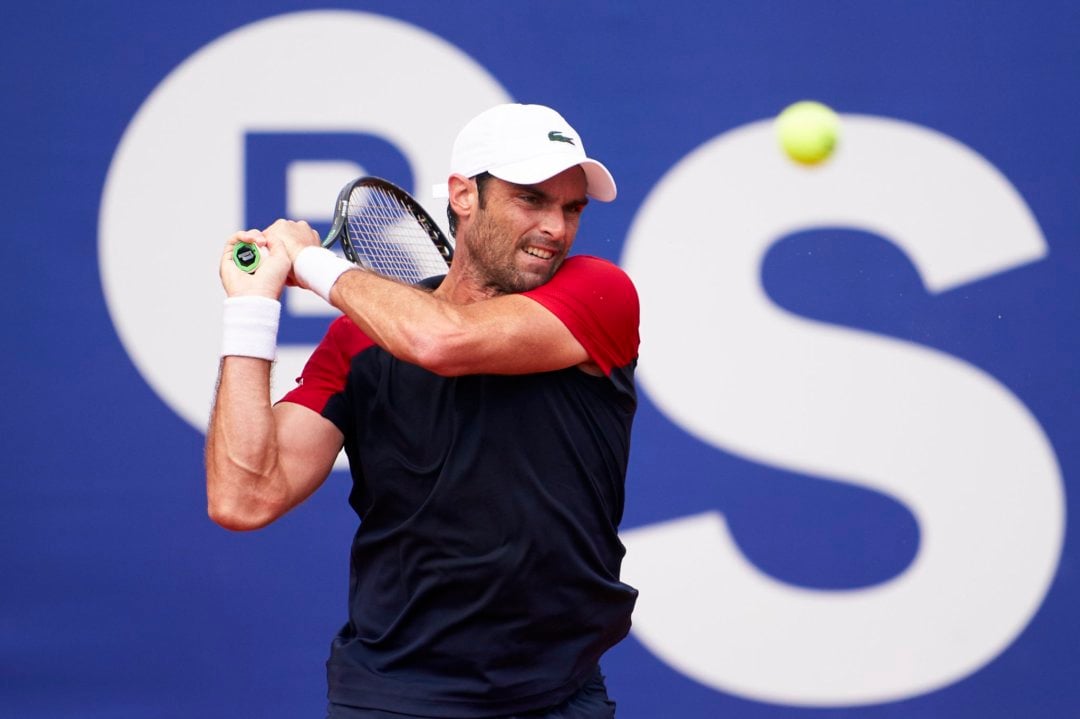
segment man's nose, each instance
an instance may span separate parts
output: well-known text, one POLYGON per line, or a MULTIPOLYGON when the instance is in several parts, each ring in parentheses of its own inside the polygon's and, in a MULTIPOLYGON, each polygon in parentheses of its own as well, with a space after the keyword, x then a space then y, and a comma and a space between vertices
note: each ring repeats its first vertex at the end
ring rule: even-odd
POLYGON ((562 239, 566 231, 567 223, 561 208, 555 207, 550 207, 542 215, 540 230, 546 235, 555 239, 562 239))

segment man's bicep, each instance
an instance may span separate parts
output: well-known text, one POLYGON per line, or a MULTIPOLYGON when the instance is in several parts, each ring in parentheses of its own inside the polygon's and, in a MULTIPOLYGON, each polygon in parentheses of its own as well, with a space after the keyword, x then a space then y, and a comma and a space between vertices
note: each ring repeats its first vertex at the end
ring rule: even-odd
POLYGON ((458 340, 450 343, 442 354, 443 365, 432 370, 445 375, 486 374, 521 374, 551 371, 588 363, 589 355, 580 342, 558 317, 542 305, 523 295, 507 295, 468 306, 463 311, 462 322, 465 328, 458 340))
POLYGON ((290 506, 295 506, 306 499, 319 487, 329 474, 343 444, 343 434, 332 422, 306 406, 283 400, 274 406, 274 412, 277 431, 278 455, 282 471, 289 485, 290 506))

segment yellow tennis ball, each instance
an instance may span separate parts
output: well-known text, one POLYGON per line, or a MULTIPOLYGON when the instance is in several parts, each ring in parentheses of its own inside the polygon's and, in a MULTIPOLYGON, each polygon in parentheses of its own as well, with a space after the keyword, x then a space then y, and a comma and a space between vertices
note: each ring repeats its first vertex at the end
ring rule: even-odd
POLYGON ((813 165, 821 162, 831 155, 837 143, 839 132, 839 118, 833 110, 820 102, 805 100, 790 105, 782 111, 776 120, 776 131, 780 144, 789 157, 802 164, 813 165))

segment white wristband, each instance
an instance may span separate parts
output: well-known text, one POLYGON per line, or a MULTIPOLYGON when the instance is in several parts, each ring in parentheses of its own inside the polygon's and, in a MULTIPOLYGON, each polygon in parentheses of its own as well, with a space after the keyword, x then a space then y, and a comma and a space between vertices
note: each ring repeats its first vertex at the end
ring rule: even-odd
POLYGON ((307 247, 298 254, 293 264, 293 274, 299 282, 329 303, 330 299, 330 291, 340 275, 349 270, 356 269, 355 265, 348 261, 339 257, 329 250, 321 247, 307 247))
POLYGON ((240 296, 227 298, 224 304, 224 325, 222 349, 222 356, 245 356, 273 361, 276 357, 276 342, 281 306, 279 301, 262 296, 240 296))

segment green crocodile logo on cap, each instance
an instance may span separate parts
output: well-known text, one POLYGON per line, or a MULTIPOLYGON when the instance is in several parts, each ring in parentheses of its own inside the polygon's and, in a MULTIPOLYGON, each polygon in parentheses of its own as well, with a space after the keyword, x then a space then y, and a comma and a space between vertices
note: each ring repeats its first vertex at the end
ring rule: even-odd
POLYGON ((552 131, 548 133, 548 139, 551 141, 564 142, 573 145, 575 144, 573 138, 565 136, 559 131, 552 131))

